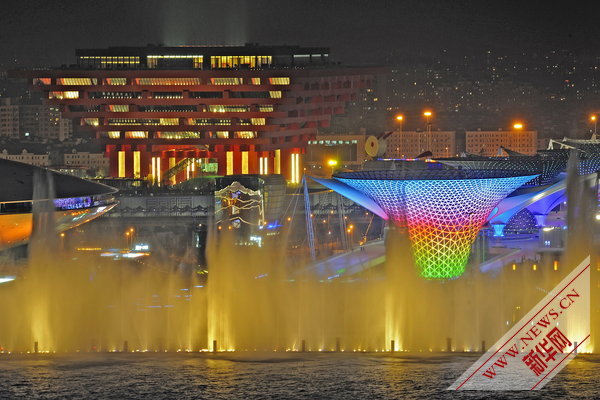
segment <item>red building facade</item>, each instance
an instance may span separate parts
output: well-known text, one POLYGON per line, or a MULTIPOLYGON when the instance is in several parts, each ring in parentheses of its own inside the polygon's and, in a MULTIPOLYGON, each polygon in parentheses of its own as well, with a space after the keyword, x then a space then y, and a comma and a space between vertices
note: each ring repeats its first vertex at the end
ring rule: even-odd
POLYGON ((44 92, 49 103, 58 105, 64 116, 73 120, 78 129, 91 131, 105 146, 106 155, 110 160, 110 174, 114 177, 147 178, 157 183, 175 183, 202 174, 262 174, 281 173, 290 183, 298 183, 303 172, 302 156, 309 140, 314 139, 319 129, 329 127, 332 115, 344 113, 347 103, 356 99, 361 90, 370 87, 380 70, 373 68, 349 68, 328 64, 328 48, 275 47, 247 45, 242 47, 127 47, 77 51, 78 65, 68 68, 27 71, 32 89, 44 92))

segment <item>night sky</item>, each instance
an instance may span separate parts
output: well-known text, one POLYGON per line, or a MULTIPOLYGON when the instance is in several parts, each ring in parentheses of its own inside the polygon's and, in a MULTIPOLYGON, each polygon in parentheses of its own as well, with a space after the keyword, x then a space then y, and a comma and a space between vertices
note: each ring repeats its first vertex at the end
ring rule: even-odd
POLYGON ((329 46, 335 59, 347 63, 392 63, 432 56, 446 48, 452 55, 475 54, 487 49, 506 54, 531 50, 566 49, 589 54, 597 53, 600 42, 600 1, 591 2, 575 1, 568 2, 532 1, 397 0, 391 1, 308 0, 303 1, 261 0, 246 1, 204 0, 137 1, 115 0, 90 1, 84 0, 49 1, 45 0, 3 0, 0 9, 0 63, 6 68, 18 66, 49 66, 74 63, 74 49, 126 45, 144 45, 151 43, 168 45, 193 44, 243 44, 247 42, 258 42, 262 44, 291 44, 329 46))

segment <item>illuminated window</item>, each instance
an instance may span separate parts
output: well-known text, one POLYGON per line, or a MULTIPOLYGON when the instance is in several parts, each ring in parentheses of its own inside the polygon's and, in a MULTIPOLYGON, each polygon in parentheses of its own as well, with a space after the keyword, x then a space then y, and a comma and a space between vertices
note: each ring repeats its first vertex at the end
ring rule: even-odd
POLYGON ((226 154, 226 175, 232 175, 233 173, 233 152, 231 151, 227 151, 226 154))
POLYGON ((179 125, 179 119, 177 118, 160 118, 160 125, 179 125))
POLYGON ((112 139, 119 139, 120 137, 120 132, 118 131, 108 131, 107 133, 109 138, 112 139))
POLYGON ((125 138, 132 139, 146 139, 148 136, 148 132, 144 131, 126 131, 125 134, 125 138))
POLYGON ((252 139, 257 137, 255 136, 257 136, 255 131, 238 131, 236 132, 235 133, 235 138, 244 139, 252 139))
POLYGON ((251 121, 252 125, 265 125, 266 123, 266 119, 264 118, 251 118, 251 121))
POLYGON ((127 83, 127 79, 125 78, 106 78, 105 80, 107 85, 126 85, 127 83))
POLYGON ((58 78, 57 80, 57 84, 60 85, 96 85, 97 83, 97 78, 58 78))
POLYGON ((158 138, 165 139, 180 139, 201 138, 202 136, 201 132, 186 131, 183 131, 179 132, 161 132, 157 133, 158 138))
POLYGON ((109 110, 112 112, 128 112, 129 110, 129 105, 109 105, 109 110))
POLYGON ((229 137, 229 132, 227 131, 217 131, 216 134, 217 138, 222 139, 228 139, 229 137))
POLYGON ((261 83, 261 78, 257 77, 255 78, 251 78, 250 83, 253 85, 260 85, 261 83))
POLYGON ((232 122, 231 119, 208 118, 203 118, 197 119, 192 118, 188 119, 188 124, 191 125, 231 125, 232 122))
POLYGON ((274 109, 273 105, 259 105, 259 111, 262 112, 273 112, 274 110, 274 109))
POLYGON ((79 56, 79 64, 83 66, 91 66, 108 69, 116 67, 134 67, 140 64, 140 56, 79 56))
POLYGON ((270 91, 269 93, 271 98, 281 98, 282 96, 282 92, 280 91, 270 91))
POLYGON ((126 169, 125 164, 126 156, 125 151, 118 151, 118 177, 121 178, 125 177, 126 169))
POLYGON ((82 121, 84 125, 95 126, 99 126, 99 119, 97 118, 83 118, 82 121))
POLYGON ((136 78, 136 83, 139 85, 201 85, 202 83, 201 78, 136 78))
POLYGON ((156 125, 158 124, 158 120, 146 119, 137 119, 117 118, 112 118, 107 120, 109 126, 110 125, 140 125, 144 124, 147 125, 156 125))
POLYGON ((290 78, 288 77, 273 77, 269 78, 269 84, 274 85, 289 85, 290 83, 290 78))
POLYGON ((50 91, 49 94, 49 99, 78 99, 79 97, 79 92, 77 91, 50 91))
POLYGON ((212 85, 239 85, 243 84, 243 78, 233 77, 228 77, 224 78, 211 78, 210 80, 212 85))
POLYGON ((183 98, 183 93, 181 92, 154 92, 152 96, 157 99, 179 99, 183 98))
POLYGON ((203 55, 147 55, 147 67, 151 69, 162 67, 188 67, 190 66, 195 69, 203 69, 203 55))
POLYGON ((51 83, 51 78, 34 78, 32 82, 35 85, 50 85, 51 83))
POLYGON ((208 106, 209 112, 246 112, 250 111, 249 106, 237 105, 210 105, 208 106))

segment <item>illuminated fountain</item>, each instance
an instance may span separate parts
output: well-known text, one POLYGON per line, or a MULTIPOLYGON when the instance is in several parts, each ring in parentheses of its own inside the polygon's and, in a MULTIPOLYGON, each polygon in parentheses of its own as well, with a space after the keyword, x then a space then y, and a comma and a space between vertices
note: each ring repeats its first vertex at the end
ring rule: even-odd
MULTIPOLYGON (((391 216, 402 225, 399 230, 392 228, 387 238, 386 264, 365 271, 358 277, 341 275, 333 279, 319 279, 309 270, 302 270, 309 260, 289 257, 286 251, 287 228, 282 228, 279 237, 261 247, 236 245, 226 228, 217 242, 215 234, 209 240, 207 283, 194 269, 179 269, 163 260, 132 260, 119 262, 68 251, 57 251, 57 237, 52 216, 54 201, 40 202, 34 211, 36 223, 28 264, 16 281, 0 285, 0 347, 12 351, 133 351, 185 351, 212 350, 261 351, 401 351, 479 351, 495 341, 569 271, 565 266, 577 264, 579 255, 591 247, 590 224, 570 240, 567 258, 556 262, 531 260, 486 273, 480 271, 476 262, 464 269, 471 244, 491 208, 510 188, 497 186, 515 186, 532 178, 526 175, 509 177, 498 173, 483 175, 445 175, 444 181, 436 170, 437 179, 405 180, 398 184, 380 177, 369 182, 348 176, 335 182, 368 208, 384 217, 391 216), (392 200, 395 192, 406 196, 407 213, 396 212, 384 202, 392 200), (373 183, 372 198, 351 187, 373 183), (423 257, 408 257, 416 246, 415 238, 419 239, 423 257), (441 205, 433 202, 435 195, 445 200, 441 205), (433 243, 439 239, 446 248, 436 248, 433 243), (456 217, 459 211, 471 217, 456 217), (459 241, 443 241, 457 236, 459 241)), ((570 194, 587 203, 571 202, 579 212, 570 216, 574 226, 586 226, 586 218, 596 207, 588 190, 571 188, 570 194)), ((293 220, 303 225, 305 217, 296 215, 293 220)), ((49 198, 38 189, 37 198, 49 198)))

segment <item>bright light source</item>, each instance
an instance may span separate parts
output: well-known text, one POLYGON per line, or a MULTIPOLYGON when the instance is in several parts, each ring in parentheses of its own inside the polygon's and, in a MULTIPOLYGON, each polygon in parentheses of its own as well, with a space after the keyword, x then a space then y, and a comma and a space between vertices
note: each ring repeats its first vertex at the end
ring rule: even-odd
POLYGON ((596 115, 592 115, 590 118, 591 121, 596 121, 597 117, 596 115))
POLYGON ((432 116, 432 112, 427 110, 428 111, 424 111, 423 115, 427 117, 428 117, 432 116))
POLYGON ((12 281, 16 279, 16 277, 14 276, 0 276, 0 284, 12 281))
POLYGON ((397 115, 396 118, 397 121, 403 121, 403 115, 397 115))
POLYGON ((335 160, 328 160, 327 163, 330 166, 335 166, 339 163, 335 160))
POLYGON ((523 128, 523 124, 521 123, 515 123, 513 126, 514 129, 521 129, 523 128))

